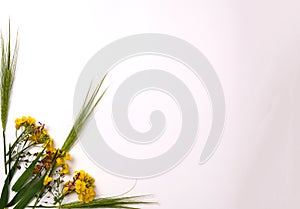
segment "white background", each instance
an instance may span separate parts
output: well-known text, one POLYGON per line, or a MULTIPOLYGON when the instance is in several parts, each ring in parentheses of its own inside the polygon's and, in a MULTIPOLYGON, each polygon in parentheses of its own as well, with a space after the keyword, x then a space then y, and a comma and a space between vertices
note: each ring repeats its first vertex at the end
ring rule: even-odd
MULTIPOLYGON (((166 174, 155 178, 139 180, 135 188, 130 194, 154 194, 160 205, 148 208, 177 209, 295 209, 300 207, 300 159, 300 144, 299 140, 300 112, 299 85, 300 73, 300 3, 295 0, 279 1, 263 0, 241 1, 227 0, 221 1, 187 0, 183 1, 175 0, 152 1, 140 0, 78 1, 53 1, 44 2, 40 1, 0 1, 0 26, 5 35, 9 16, 11 17, 13 33, 19 27, 20 43, 18 69, 10 115, 8 131, 13 132, 13 119, 25 115, 31 115, 46 124, 57 145, 61 145, 72 125, 73 117, 73 96, 77 80, 86 62, 102 47, 118 39, 129 35, 148 32, 163 33, 179 37, 191 43, 204 53, 218 74, 224 89, 227 107, 227 117, 226 128, 220 145, 214 156, 203 166, 198 163, 204 140, 199 140, 190 154, 181 164, 166 174)), ((134 184, 134 180, 125 179, 111 175, 94 165, 84 153, 78 144, 71 152, 74 158, 73 169, 84 169, 93 175, 97 182, 97 190, 100 195, 115 195, 124 192, 134 184)))

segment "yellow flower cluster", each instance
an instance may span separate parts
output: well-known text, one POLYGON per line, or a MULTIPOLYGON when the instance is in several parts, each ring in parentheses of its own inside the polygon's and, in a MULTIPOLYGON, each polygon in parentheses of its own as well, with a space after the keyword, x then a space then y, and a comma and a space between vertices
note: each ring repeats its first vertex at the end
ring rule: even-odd
POLYGON ((35 125, 36 120, 30 116, 26 117, 26 116, 21 117, 23 118, 17 118, 15 121, 15 126, 17 130, 22 126, 35 125))
POLYGON ((65 160, 71 160, 71 156, 70 154, 66 152, 62 152, 56 160, 56 165, 62 167, 62 171, 61 169, 60 174, 68 174, 69 172, 69 167, 67 163, 66 164, 65 160))
MULTIPOLYGON (((36 124, 36 120, 30 116, 26 117, 24 116, 21 118, 16 118, 15 123, 16 130, 22 128, 22 132, 24 140, 29 140, 35 144, 42 144, 42 147, 45 148, 42 159, 38 161, 34 168, 33 174, 39 174, 46 172, 47 174, 50 169, 60 169, 59 173, 55 172, 60 176, 55 180, 52 179, 54 177, 46 175, 42 184, 46 187, 53 188, 51 182, 64 182, 56 180, 63 177, 64 175, 69 173, 69 165, 65 162, 71 160, 70 153, 54 148, 54 141, 47 132, 43 124, 40 123, 36 124)), ((94 179, 89 174, 82 170, 75 172, 72 180, 65 183, 63 187, 62 198, 71 193, 77 193, 79 200, 83 203, 88 203, 94 200, 96 194, 94 188, 95 188, 94 179)), ((37 155, 38 153, 34 154, 37 155)))
POLYGON ((46 151, 46 154, 44 154, 42 159, 35 167, 34 173, 38 173, 39 171, 43 169, 48 170, 54 166, 57 168, 61 169, 59 172, 60 175, 65 175, 69 173, 69 167, 66 161, 67 161, 71 160, 71 156, 69 153, 62 151, 59 149, 54 149, 54 147, 52 151, 46 151), (54 163, 55 160, 55 165, 54 163))
POLYGON ((36 120, 30 116, 26 117, 26 116, 21 117, 23 118, 17 118, 15 121, 15 126, 18 131, 21 127, 22 127, 26 128, 24 129, 26 133, 27 137, 26 139, 30 140, 35 143, 37 144, 42 143, 47 143, 50 138, 50 137, 45 128, 43 124, 37 125, 36 124, 36 120))
POLYGON ((74 181, 75 179, 75 191, 78 195, 78 199, 81 200, 82 203, 87 203, 93 201, 96 194, 94 190, 95 185, 94 184, 95 180, 89 174, 82 170, 75 172, 74 181))
MULTIPOLYGON (((15 126, 17 130, 21 128, 22 127, 24 128, 24 132, 22 132, 26 134, 26 140, 29 140, 37 144, 43 144, 43 148, 46 148, 46 153, 44 154, 42 159, 40 163, 38 163, 35 167, 34 173, 38 173, 39 171, 43 169, 48 170, 53 166, 53 162, 56 158, 56 165, 54 166, 62 168, 60 172, 61 176, 62 175, 68 174, 69 170, 69 166, 68 165, 65 161, 67 160, 71 160, 71 157, 69 153, 65 152, 63 152, 54 148, 54 144, 53 140, 48 133, 43 124, 39 123, 39 125, 36 125, 36 121, 33 117, 29 116, 28 117, 24 116, 21 118, 17 118, 15 121, 15 126)), ((46 176, 45 181, 49 179, 52 177, 47 177, 46 176)))

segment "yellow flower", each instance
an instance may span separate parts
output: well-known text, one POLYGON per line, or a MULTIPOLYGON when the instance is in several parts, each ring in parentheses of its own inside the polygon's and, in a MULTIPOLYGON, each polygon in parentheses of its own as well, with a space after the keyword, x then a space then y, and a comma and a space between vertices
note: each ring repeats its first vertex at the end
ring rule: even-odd
POLYGON ((78 196, 78 199, 83 203, 87 203, 93 201, 96 195, 96 193, 94 189, 95 185, 94 184, 94 180, 89 174, 82 170, 78 171, 76 171, 73 178, 73 181, 70 181, 65 184, 62 193, 65 195, 69 194, 73 192, 76 192, 78 196))
POLYGON ((22 122, 21 119, 17 118, 15 120, 15 128, 18 130, 20 127, 22 122))
POLYGON ((69 189, 68 187, 64 187, 63 190, 62 194, 65 195, 68 193, 69 189))
MULTIPOLYGON (((57 166, 62 167, 62 170, 58 173, 63 174, 68 174, 69 172, 69 168, 68 164, 64 161, 64 158, 60 157, 59 156, 56 160, 56 162, 57 166)), ((60 152, 60 151, 61 150, 57 151, 60 152)))
POLYGON ((69 172, 69 167, 67 163, 64 163, 62 167, 63 167, 62 171, 60 171, 60 174, 68 174, 69 172))
POLYGON ((64 160, 62 158, 58 158, 57 157, 56 162, 58 166, 63 165, 65 164, 64 160))
POLYGON ((71 156, 67 151, 64 158, 66 160, 71 160, 71 156))
POLYGON ((71 181, 69 181, 65 183, 64 186, 62 194, 65 195, 69 194, 75 191, 74 183, 71 181))
POLYGON ((85 177, 86 173, 85 175, 85 171, 81 170, 79 172, 75 172, 78 174, 78 178, 83 181, 85 177))
POLYGON ((49 184, 53 179, 53 178, 48 176, 47 174, 44 179, 43 185, 45 186, 49 184))
POLYGON ((27 139, 30 140, 37 144, 39 140, 39 136, 35 134, 34 134, 27 139))
POLYGON ((27 117, 26 116, 22 116, 21 120, 22 122, 23 123, 27 121, 27 117))
POLYGON ((31 125, 36 123, 36 120, 30 116, 28 116, 27 121, 28 124, 31 125))
POLYGON ((90 187, 91 188, 87 188, 84 193, 82 193, 78 195, 78 199, 82 201, 83 203, 87 203, 93 201, 96 194, 94 190, 94 188, 90 187))
POLYGON ((48 135, 48 133, 45 127, 44 127, 41 132, 43 133, 41 134, 48 135))
POLYGON ((78 194, 82 192, 84 189, 85 185, 82 183, 85 183, 80 180, 76 180, 75 183, 75 190, 77 194, 78 192, 78 194))
POLYGON ((46 147, 46 151, 53 152, 55 152, 55 150, 53 146, 53 140, 54 139, 50 138, 46 141, 45 142, 43 146, 44 147, 46 147))
POLYGON ((76 172, 74 178, 78 180, 75 181, 75 191, 78 195, 78 199, 82 201, 80 202, 87 203, 93 201, 94 198, 96 194, 94 190, 94 179, 87 173, 86 173, 82 170, 76 172))

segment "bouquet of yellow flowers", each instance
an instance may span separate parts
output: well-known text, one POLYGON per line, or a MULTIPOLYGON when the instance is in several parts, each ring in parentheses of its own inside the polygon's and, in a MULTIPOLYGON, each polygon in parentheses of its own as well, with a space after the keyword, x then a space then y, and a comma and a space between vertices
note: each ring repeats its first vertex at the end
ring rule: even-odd
POLYGON ((145 196, 132 196, 96 197, 95 186, 95 179, 83 170, 76 171, 70 178, 69 173, 69 162, 71 158, 69 151, 78 139, 88 120, 105 93, 105 90, 100 93, 100 89, 105 78, 103 78, 94 90, 88 92, 83 105, 62 147, 58 148, 54 148, 54 141, 48 132, 45 124, 36 121, 36 119, 30 116, 24 116, 15 120, 16 138, 13 142, 7 145, 6 136, 6 130, 11 96, 16 69, 18 50, 18 38, 13 48, 11 42, 10 25, 9 32, 7 41, 5 41, 1 33, 1 81, 0 87, 1 99, 1 121, 3 132, 3 147, 4 153, 3 160, 6 177, 1 194, 0 205, 0 209, 9 208, 20 209, 27 208, 119 208, 134 209, 140 207, 137 205, 152 204, 153 202, 139 200, 145 196), (77 194, 78 201, 66 203, 64 198, 73 194, 77 194), (19 171, 20 175, 16 175, 19 171))

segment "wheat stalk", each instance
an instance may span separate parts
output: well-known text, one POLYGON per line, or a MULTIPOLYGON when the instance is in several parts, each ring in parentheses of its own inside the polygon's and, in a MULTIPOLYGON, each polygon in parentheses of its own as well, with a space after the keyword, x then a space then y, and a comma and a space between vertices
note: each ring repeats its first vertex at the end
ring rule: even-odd
POLYGON ((9 109, 12 90, 15 77, 16 67, 17 62, 18 50, 19 45, 18 44, 18 34, 17 36, 13 52, 12 53, 11 46, 11 39, 10 24, 10 20, 9 22, 8 33, 8 37, 7 44, 5 44, 5 41, 3 36, 1 32, 0 34, 1 44, 1 85, 0 89, 1 99, 1 120, 3 131, 3 142, 5 169, 5 173, 7 173, 6 160, 6 145, 5 132, 6 128, 9 109))

